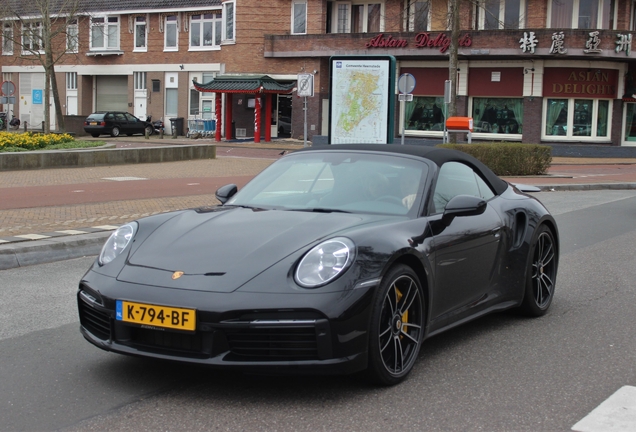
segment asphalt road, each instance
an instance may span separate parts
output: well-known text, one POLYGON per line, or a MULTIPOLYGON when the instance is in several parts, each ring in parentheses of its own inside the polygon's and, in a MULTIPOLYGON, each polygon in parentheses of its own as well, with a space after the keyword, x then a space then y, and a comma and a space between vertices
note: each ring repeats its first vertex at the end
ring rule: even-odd
POLYGON ((177 364, 149 361, 103 352, 84 341, 79 333, 75 299, 76 286, 92 257, 2 271, 0 273, 0 430, 133 430, 265 430, 269 431, 332 430, 364 431, 398 429, 419 430, 566 431, 624 385, 636 386, 636 265, 636 223, 636 191, 629 191, 545 192, 538 194, 556 216, 560 228, 562 252, 555 300, 549 314, 539 319, 529 319, 506 313, 489 316, 426 341, 409 380, 393 388, 371 387, 353 377, 286 377, 242 375, 177 364))

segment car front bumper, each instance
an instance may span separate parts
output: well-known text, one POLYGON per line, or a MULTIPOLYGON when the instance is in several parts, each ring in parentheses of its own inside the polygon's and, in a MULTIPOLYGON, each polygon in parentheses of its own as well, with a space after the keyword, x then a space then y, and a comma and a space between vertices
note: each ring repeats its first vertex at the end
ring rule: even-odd
POLYGON ((356 289, 346 295, 341 292, 314 294, 293 294, 215 293, 199 291, 171 290, 121 282, 90 270, 82 281, 77 295, 82 335, 90 342, 103 350, 131 355, 266 373, 352 373, 366 368, 369 317, 374 287, 356 289), (195 332, 185 332, 126 323, 116 319, 115 304, 118 299, 155 304, 193 308, 197 309, 197 323, 195 332))

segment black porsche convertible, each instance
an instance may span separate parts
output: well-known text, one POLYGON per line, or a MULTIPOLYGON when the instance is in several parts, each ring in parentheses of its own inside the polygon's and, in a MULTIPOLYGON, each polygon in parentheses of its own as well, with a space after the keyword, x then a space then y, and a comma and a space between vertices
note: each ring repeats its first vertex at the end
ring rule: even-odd
POLYGON ((544 315, 553 301, 558 264, 559 241, 556 221, 538 200, 501 179, 479 161, 459 151, 421 146, 378 145, 336 145, 303 149, 277 160, 239 191, 235 185, 222 186, 215 194, 222 204, 156 215, 122 225, 108 239, 96 261, 81 280, 77 294, 82 336, 101 349, 120 353, 260 372, 350 373, 364 371, 373 381, 390 386, 403 380, 413 367, 424 339, 489 313, 515 308, 528 316, 544 315))

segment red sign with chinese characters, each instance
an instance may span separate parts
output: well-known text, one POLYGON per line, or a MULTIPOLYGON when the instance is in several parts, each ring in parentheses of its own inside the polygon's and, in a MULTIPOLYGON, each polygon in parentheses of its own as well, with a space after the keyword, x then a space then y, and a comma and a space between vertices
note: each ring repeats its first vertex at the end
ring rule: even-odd
POLYGON ((618 89, 618 79, 619 75, 617 70, 602 69, 568 68, 545 68, 544 72, 543 95, 546 97, 561 97, 568 98, 572 97, 583 98, 616 98, 618 89))

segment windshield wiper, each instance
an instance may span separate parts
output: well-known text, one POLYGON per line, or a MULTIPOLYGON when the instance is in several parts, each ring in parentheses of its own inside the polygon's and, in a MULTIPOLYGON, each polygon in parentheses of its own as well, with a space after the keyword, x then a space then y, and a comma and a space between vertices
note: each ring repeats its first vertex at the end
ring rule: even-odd
POLYGON ((290 209, 288 210, 297 211, 311 212, 326 213, 330 213, 334 212, 341 213, 352 213, 349 211, 347 211, 339 209, 328 208, 324 208, 316 207, 318 208, 297 209, 290 209))

